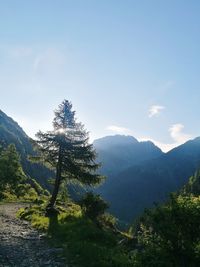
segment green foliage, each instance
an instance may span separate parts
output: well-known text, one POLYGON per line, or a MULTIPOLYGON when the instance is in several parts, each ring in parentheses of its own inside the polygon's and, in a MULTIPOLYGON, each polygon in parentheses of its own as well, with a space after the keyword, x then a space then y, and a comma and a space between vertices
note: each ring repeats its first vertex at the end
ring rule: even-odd
POLYGON ((36 192, 38 196, 49 196, 49 191, 46 189, 42 188, 42 186, 35 180, 37 179, 34 179, 30 177, 29 177, 27 181, 35 191, 36 192))
POLYGON ((25 181, 26 177, 23 171, 20 161, 20 157, 16 150, 15 146, 12 144, 7 147, 7 148, 2 150, 0 156, 0 178, 1 184, 0 182, 0 187, 1 195, 5 190, 15 193, 17 193, 19 183, 21 183, 25 181))
POLYGON ((76 265, 77 264, 83 267, 133 267, 128 253, 124 247, 119 245, 118 244, 122 237, 114 234, 108 229, 104 230, 97 227, 95 223, 87 217, 84 216, 80 206, 70 202, 71 203, 67 203, 67 207, 58 207, 59 213, 57 221, 52 222, 52 218, 45 217, 45 203, 39 206, 35 205, 25 209, 21 209, 18 213, 18 216, 31 222, 33 226, 41 230, 45 230, 48 234, 50 240, 54 245, 63 246, 65 255, 72 265, 76 265))
POLYGON ((18 217, 25 220, 31 221, 32 226, 37 228, 39 230, 43 230, 43 231, 47 230, 49 226, 49 222, 48 218, 44 216, 45 209, 44 202, 42 206, 40 203, 40 206, 36 205, 30 205, 29 207, 23 208, 22 208, 18 211, 17 216, 18 217))
POLYGON ((99 224, 103 227, 107 228, 108 226, 108 228, 116 230, 117 219, 112 215, 108 213, 105 213, 101 215, 98 218, 99 224))
POLYGON ((176 196, 172 195, 170 201, 165 205, 156 207, 156 208, 146 212, 146 214, 141 218, 139 226, 139 231, 137 231, 138 247, 143 248, 134 255, 138 266, 173 267, 187 266, 194 267, 198 266, 200 259, 199 247, 200 243, 200 196, 196 197, 192 196, 176 196))
POLYGON ((53 122, 54 130, 46 133, 39 132, 37 135, 38 139, 37 142, 44 158, 48 162, 57 169, 59 162, 60 168, 61 166, 62 179, 77 180, 81 183, 90 185, 95 184, 100 182, 102 177, 92 172, 100 166, 94 162, 96 155, 93 149, 92 145, 88 144, 88 134, 81 123, 77 123, 75 117, 75 113, 72 109, 71 103, 65 100, 59 107, 59 109, 55 111, 55 117, 53 122))
POLYGON ((57 200, 58 203, 66 203, 68 202, 70 197, 69 196, 67 188, 67 183, 65 179, 60 185, 60 188, 57 200))
POLYGON ((46 188, 49 188, 48 181, 47 183, 48 178, 53 176, 53 172, 44 166, 40 164, 33 163, 28 160, 28 156, 31 155, 36 155, 36 153, 33 148, 33 146, 31 140, 26 134, 20 126, 15 121, 0 110, 0 145, 5 149, 10 144, 14 144, 20 156, 20 160, 25 174, 30 177, 33 178, 35 177, 40 184, 46 188))
POLYGON ((31 200, 29 201, 33 200, 32 201, 38 198, 38 195, 34 188, 32 188, 30 184, 29 184, 23 183, 25 184, 19 184, 16 189, 16 196, 19 198, 26 200, 31 200))
POLYGON ((186 195, 191 194, 195 196, 196 196, 200 195, 200 172, 198 169, 194 175, 190 177, 188 182, 184 187, 182 191, 182 194, 186 195))
POLYGON ((88 216, 90 219, 95 220, 100 216, 104 214, 106 209, 108 209, 109 206, 108 205, 99 195, 96 195, 91 192, 89 192, 84 196, 80 202, 80 204, 86 216, 88 216))
POLYGON ((14 190, 11 187, 7 186, 1 194, 1 200, 8 201, 16 201, 16 202, 20 201, 31 202, 35 202, 39 203, 40 202, 44 200, 42 199, 46 199, 48 198, 44 195, 40 195, 40 197, 33 187, 29 184, 25 182, 20 184, 20 183, 16 186, 14 190))
POLYGON ((14 201, 22 200, 25 201, 34 201, 40 197, 44 197, 49 194, 36 182, 36 180, 26 176, 22 168, 19 154, 16 150, 15 145, 11 144, 6 148, 1 148, 0 151, 0 198, 5 200, 14 201))
POLYGON ((82 124, 77 122, 75 117, 75 113, 72 109, 72 105, 68 100, 64 100, 59 107, 55 112, 55 117, 53 121, 53 131, 49 131, 45 133, 39 132, 37 135, 38 140, 37 141, 38 146, 41 153, 41 160, 49 163, 55 169, 56 173, 56 177, 53 191, 51 199, 49 204, 49 208, 54 206, 61 184, 65 179, 67 182, 72 181, 77 181, 82 184, 87 185, 94 185, 100 183, 103 177, 95 173, 99 165, 95 163, 96 154, 92 145, 87 141, 89 140, 88 135, 82 124))

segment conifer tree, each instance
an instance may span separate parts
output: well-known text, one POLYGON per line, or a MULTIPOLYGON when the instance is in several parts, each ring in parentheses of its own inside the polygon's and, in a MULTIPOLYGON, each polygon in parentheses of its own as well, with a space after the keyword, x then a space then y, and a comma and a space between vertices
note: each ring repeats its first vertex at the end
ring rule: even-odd
POLYGON ((93 145, 89 144, 89 139, 88 134, 84 128, 83 124, 76 121, 75 115, 75 111, 72 110, 72 105, 68 100, 64 100, 55 112, 55 116, 53 122, 53 130, 45 133, 41 131, 37 133, 37 143, 45 161, 51 165, 55 169, 56 175, 53 190, 48 207, 49 211, 54 208, 59 190, 63 180, 70 182, 76 181, 84 185, 95 185, 100 183, 103 177, 95 173, 99 166, 99 165, 95 163, 96 154, 93 145))
POLYGON ((14 144, 10 144, 7 148, 3 149, 1 149, 0 156, 0 188, 1 192, 8 186, 14 190, 16 189, 19 184, 20 183, 24 181, 26 177, 23 171, 20 161, 20 157, 18 153, 14 144))

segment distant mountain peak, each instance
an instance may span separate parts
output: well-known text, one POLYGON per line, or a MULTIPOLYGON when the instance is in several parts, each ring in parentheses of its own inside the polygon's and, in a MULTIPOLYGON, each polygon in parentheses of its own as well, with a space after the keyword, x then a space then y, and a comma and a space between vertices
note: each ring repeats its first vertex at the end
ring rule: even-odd
POLYGON ((132 136, 128 135, 110 135, 108 136, 107 136, 94 140, 94 143, 95 147, 101 146, 113 146, 118 145, 116 146, 123 145, 129 145, 139 143, 137 139, 132 136))
MULTIPOLYGON (((137 216, 142 213, 144 208, 148 208, 152 207, 153 203, 160 203, 166 200, 170 192, 174 192, 181 189, 183 185, 187 182, 189 177, 200 167, 200 137, 190 140, 166 153, 159 153, 157 150, 157 157, 152 158, 135 163, 139 156, 135 157, 132 161, 132 165, 125 168, 120 172, 119 167, 123 166, 123 158, 126 156, 120 152, 119 154, 121 158, 112 166, 114 170, 118 168, 114 174, 110 172, 108 161, 111 159, 103 152, 102 161, 107 168, 104 167, 103 174, 109 177, 99 190, 103 197, 110 203, 111 211, 119 218, 126 221, 130 221, 137 216)), ((153 142, 140 142, 139 145, 142 152, 141 156, 143 157, 153 149, 153 142)), ((132 148, 136 153, 136 147, 132 148)), ((129 150, 127 147, 125 151, 129 150)))
POLYGON ((114 135, 112 136, 108 136, 98 139, 94 141, 94 146, 97 152, 98 156, 98 161, 102 163, 102 167, 101 170, 103 174, 110 175, 112 176, 129 167, 134 164, 138 164, 143 161, 159 157, 163 154, 162 151, 151 142, 140 142, 132 136, 128 135, 129 136, 121 135, 114 135))

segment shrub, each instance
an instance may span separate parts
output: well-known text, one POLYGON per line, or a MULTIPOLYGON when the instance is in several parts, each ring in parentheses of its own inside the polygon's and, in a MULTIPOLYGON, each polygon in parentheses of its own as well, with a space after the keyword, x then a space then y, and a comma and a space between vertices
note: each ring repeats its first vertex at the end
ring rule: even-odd
POLYGON ((108 205, 99 195, 96 195, 91 192, 89 192, 84 196, 80 202, 80 204, 86 216, 93 220, 96 220, 97 218, 105 213, 106 209, 108 209, 109 206, 108 205))

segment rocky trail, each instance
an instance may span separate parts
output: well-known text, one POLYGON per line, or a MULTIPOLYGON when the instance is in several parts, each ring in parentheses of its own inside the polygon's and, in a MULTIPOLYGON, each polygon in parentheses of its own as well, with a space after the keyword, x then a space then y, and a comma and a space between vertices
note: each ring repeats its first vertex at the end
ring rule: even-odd
POLYGON ((25 204, 11 203, 8 204, 1 204, 0 207, 0 267, 46 267, 44 266, 53 267, 67 267, 65 260, 62 255, 62 248, 52 247, 48 242, 44 235, 33 229, 28 222, 20 220, 16 218, 16 211, 25 204))

